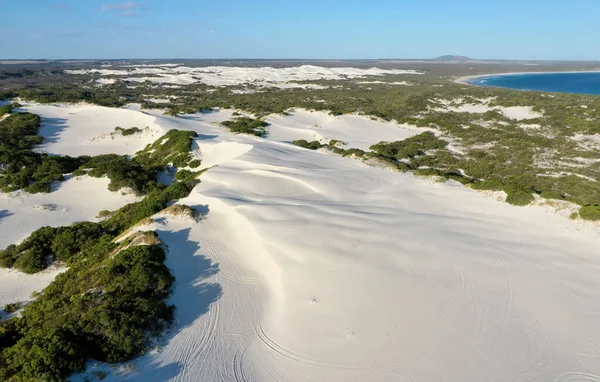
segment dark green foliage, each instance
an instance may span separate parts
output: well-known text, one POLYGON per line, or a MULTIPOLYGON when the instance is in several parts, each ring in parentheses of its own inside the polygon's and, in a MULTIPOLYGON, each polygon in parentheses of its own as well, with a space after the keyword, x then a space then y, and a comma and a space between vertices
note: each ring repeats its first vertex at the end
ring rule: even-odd
POLYGON ((102 210, 98 213, 98 217, 103 218, 105 218, 110 216, 114 213, 108 210, 102 210))
POLYGON ((28 113, 15 113, 0 122, 0 173, 0 191, 11 191, 19 189, 24 189, 31 193, 50 192, 52 182, 64 180, 63 174, 71 172, 80 166, 85 159, 73 158, 67 156, 61 157, 31 152, 34 145, 42 142, 42 137, 37 134, 41 119, 36 115, 28 113))
POLYGON ((137 127, 125 128, 124 128, 117 126, 116 128, 115 126, 115 131, 120 132, 122 136, 127 136, 142 132, 142 130, 137 127))
POLYGON ((96 240, 106 233, 98 223, 83 222, 74 224, 70 226, 54 228, 55 227, 43 227, 33 232, 30 236, 17 246, 11 245, 4 250, 0 251, 0 266, 5 267, 13 267, 25 273, 35 273, 44 269, 56 260, 63 261, 68 263, 72 257, 88 245, 96 240))
POLYGON ((589 205, 580 208, 579 213, 582 219, 594 221, 599 221, 600 219, 600 205, 589 205))
POLYGON ((502 183, 494 180, 489 180, 485 181, 481 181, 477 182, 472 185, 472 188, 476 190, 482 190, 499 191, 503 191, 504 187, 502 183))
POLYGON ((309 142, 303 139, 301 140, 296 140, 292 142, 295 145, 306 148, 311 150, 315 150, 320 148, 324 146, 318 141, 313 141, 309 142))
POLYGON ((432 132, 428 131, 418 135, 399 141, 388 143, 384 141, 370 147, 377 155, 387 158, 399 160, 401 159, 412 158, 419 155, 424 155, 427 150, 443 149, 447 146, 447 142, 437 138, 432 132))
POLYGON ((235 133, 240 133, 253 135, 263 137, 268 133, 265 128, 269 125, 268 123, 258 119, 254 119, 246 117, 240 117, 230 121, 225 121, 221 124, 226 127, 231 131, 235 133))
MULTIPOLYGON (((59 87, 31 88, 23 89, 18 92, 18 96, 24 99, 36 101, 42 103, 69 102, 77 103, 82 101, 109 107, 119 107, 124 106, 131 91, 121 83, 116 83, 112 85, 92 88, 69 84, 59 87)), ((12 95, 17 97, 17 94, 12 95)))
MULTIPOLYGON (((38 181, 33 183, 32 183, 25 187, 24 189, 28 192, 33 194, 40 193, 47 193, 51 192, 51 187, 52 181, 38 181)), ((62 175, 61 178, 55 180, 58 181, 62 180, 62 175)))
POLYGON ((168 202, 179 199, 188 195, 194 186, 179 182, 175 182, 167 188, 158 188, 149 193, 142 201, 129 204, 120 209, 109 218, 100 224, 109 232, 118 233, 122 232, 126 229, 139 221, 156 213, 167 207, 168 202))
POLYGON ((157 336, 172 322, 174 307, 166 304, 174 279, 164 264, 165 254, 160 246, 140 246, 122 250, 112 258, 108 255, 117 247, 109 241, 101 240, 87 251, 84 261, 79 262, 62 274, 33 302, 24 309, 22 317, 0 323, 0 343, 2 347, 0 357, 0 380, 63 380, 75 371, 83 371, 88 358, 106 362, 123 362, 139 355, 149 346, 149 336, 157 336))
POLYGON ((183 170, 179 170, 176 174, 176 179, 181 182, 184 182, 189 181, 194 179, 197 174, 198 173, 194 172, 188 170, 182 169, 183 170))
POLYGON ((9 104, 1 106, 0 107, 0 117, 4 116, 3 115, 11 113, 13 108, 13 105, 9 104))
POLYGON ((542 198, 547 199, 564 200, 565 198, 565 196, 558 192, 550 190, 546 191, 541 192, 539 196, 542 198))
POLYGON ((16 302, 18 303, 13 303, 7 304, 5 305, 4 310, 6 313, 13 313, 21 309, 22 305, 20 302, 16 302))
POLYGON ((122 188, 126 187, 130 188, 138 195, 143 195, 155 189, 158 185, 156 174, 160 168, 142 166, 135 160, 130 160, 125 156, 121 156, 114 154, 107 154, 94 157, 87 161, 84 166, 91 169, 87 175, 94 177, 100 177, 107 176, 111 181, 108 188, 111 191, 117 191, 122 188))
POLYGON ((196 168, 200 166, 201 165, 201 161, 199 159, 195 159, 191 161, 190 161, 188 165, 191 168, 196 168))
POLYGON ((527 192, 523 190, 515 188, 507 188, 505 190, 507 194, 506 202, 513 205, 518 206, 525 206, 531 204, 535 199, 531 192, 527 192))
POLYGON ((73 177, 77 177, 82 176, 87 174, 87 171, 83 169, 78 169, 74 171, 73 170, 72 175, 73 177))

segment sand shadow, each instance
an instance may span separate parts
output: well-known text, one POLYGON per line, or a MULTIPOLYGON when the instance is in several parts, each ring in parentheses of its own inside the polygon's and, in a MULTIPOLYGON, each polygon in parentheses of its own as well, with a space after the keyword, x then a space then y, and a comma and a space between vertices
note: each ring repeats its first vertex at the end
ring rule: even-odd
POLYGON ((204 217, 209 214, 210 210, 208 205, 193 205, 195 206, 191 206, 194 210, 198 212, 202 217, 204 217))
POLYGON ((63 118, 43 118, 39 131, 39 135, 43 136, 44 140, 42 144, 55 143, 58 141, 61 132, 62 132, 66 129, 67 125, 66 126, 67 119, 63 118))
POLYGON ((162 366, 156 365, 156 367, 151 366, 149 370, 145 370, 137 374, 128 376, 126 378, 122 378, 119 376, 114 376, 117 378, 113 379, 121 381, 123 380, 139 382, 154 381, 167 381, 172 380, 180 374, 182 370, 182 364, 175 362, 162 366))
POLYGON ((5 218, 11 216, 15 214, 7 210, 0 210, 0 221, 5 218))
POLYGON ((222 294, 222 287, 218 284, 204 281, 219 272, 219 266, 206 257, 200 254, 201 246, 198 242, 189 240, 190 227, 179 231, 157 231, 161 239, 168 247, 168 251, 166 263, 176 279, 174 292, 168 303, 176 305, 176 322, 177 332, 190 325, 202 315, 208 312, 210 305, 219 299, 222 294))
POLYGON ((194 139, 202 141, 207 140, 211 140, 215 139, 219 137, 218 135, 210 134, 205 134, 199 133, 197 137, 194 139))
MULTIPOLYGON (((176 305, 175 321, 174 326, 159 343, 159 347, 164 346, 168 347, 171 340, 203 315, 209 312, 210 306, 222 296, 222 287, 217 283, 208 282, 205 280, 219 272, 219 266, 198 252, 203 248, 198 242, 189 239, 190 227, 179 231, 157 230, 159 237, 168 248, 166 264, 176 278, 173 294, 167 303, 176 305)), ((120 365, 124 366, 128 364, 133 365, 133 370, 122 374, 116 373, 108 376, 105 381, 119 381, 123 380, 139 382, 154 381, 166 381, 177 377, 182 371, 182 365, 178 362, 163 364, 155 356, 150 355, 120 365)), ((90 375, 95 369, 89 368, 85 374, 90 375)))

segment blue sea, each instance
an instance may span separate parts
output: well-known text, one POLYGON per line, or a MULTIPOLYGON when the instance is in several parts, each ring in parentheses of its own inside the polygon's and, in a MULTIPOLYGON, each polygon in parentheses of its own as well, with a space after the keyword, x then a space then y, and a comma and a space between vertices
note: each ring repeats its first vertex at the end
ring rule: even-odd
POLYGON ((586 73, 588 72, 578 72, 576 73, 539 73, 531 74, 497 75, 482 77, 468 81, 469 83, 480 86, 508 88, 518 90, 530 90, 550 92, 559 92, 600 95, 600 72, 586 73))

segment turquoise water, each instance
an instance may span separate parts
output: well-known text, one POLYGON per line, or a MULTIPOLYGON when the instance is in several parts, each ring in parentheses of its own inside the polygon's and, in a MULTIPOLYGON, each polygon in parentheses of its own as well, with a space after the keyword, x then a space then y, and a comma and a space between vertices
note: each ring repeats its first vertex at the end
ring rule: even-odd
POLYGON ((493 87, 499 87, 520 90, 532 90, 550 92, 559 92, 600 95, 600 72, 587 73, 581 72, 576 73, 544 73, 526 74, 504 75, 495 75, 482 77, 468 81, 469 83, 480 86, 493 87))

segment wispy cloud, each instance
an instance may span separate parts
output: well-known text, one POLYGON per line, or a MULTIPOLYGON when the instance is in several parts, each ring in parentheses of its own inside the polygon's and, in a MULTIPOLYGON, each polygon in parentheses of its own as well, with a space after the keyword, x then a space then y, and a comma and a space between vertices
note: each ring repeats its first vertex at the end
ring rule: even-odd
POLYGON ((114 4, 105 4, 100 8, 104 11, 117 10, 140 9, 148 9, 148 7, 141 4, 142 3, 134 2, 122 2, 124 3, 114 4))
POLYGON ((215 29, 210 29, 209 32, 209 34, 216 34, 217 32, 217 30, 215 29))

